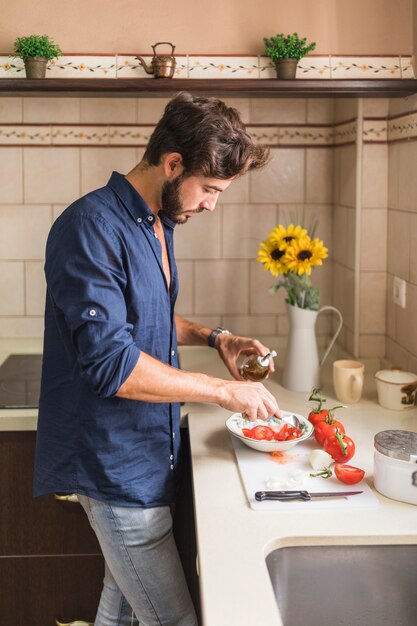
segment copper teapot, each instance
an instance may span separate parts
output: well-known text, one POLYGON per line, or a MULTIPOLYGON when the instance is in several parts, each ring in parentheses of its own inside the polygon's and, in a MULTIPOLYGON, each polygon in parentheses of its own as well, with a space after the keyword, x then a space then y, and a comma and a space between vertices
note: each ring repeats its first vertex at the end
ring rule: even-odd
POLYGON ((153 74, 155 78, 171 78, 174 76, 176 65, 176 61, 174 54, 175 46, 169 42, 159 42, 151 46, 153 47, 154 56, 149 67, 141 56, 135 57, 140 63, 148 74, 153 74), (171 54, 167 55, 158 55, 156 52, 156 47, 161 45, 167 45, 171 46, 171 54))

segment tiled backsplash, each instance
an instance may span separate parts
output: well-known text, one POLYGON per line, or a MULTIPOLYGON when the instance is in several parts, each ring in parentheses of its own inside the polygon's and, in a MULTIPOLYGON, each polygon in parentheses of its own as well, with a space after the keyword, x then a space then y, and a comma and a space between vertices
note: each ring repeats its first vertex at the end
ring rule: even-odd
MULTIPOLYGON (((272 146, 272 162, 263 171, 250 174, 234 183, 222 196, 222 203, 214 214, 203 213, 176 230, 175 244, 181 282, 178 312, 211 326, 222 324, 241 334, 285 336, 288 331, 283 292, 273 296, 267 292, 275 280, 255 261, 258 244, 278 222, 286 223, 303 210, 319 219, 318 234, 329 248, 330 258, 313 273, 313 281, 320 287, 322 304, 333 304, 342 310, 345 322, 340 341, 342 346, 352 353, 358 324, 360 356, 388 357, 393 361, 417 371, 417 326, 411 311, 417 302, 416 242, 417 238, 417 185, 414 169, 417 152, 417 97, 404 100, 364 100, 362 165, 359 320, 355 320, 355 207, 357 200, 357 100, 256 99, 240 98, 226 101, 239 109, 252 135, 272 146), (395 274, 406 279, 409 299, 405 311, 391 304, 392 279, 395 274)), ((160 98, 0 98, 0 187, 0 336, 38 336, 42 335, 44 298, 43 259, 46 236, 54 219, 75 198, 106 183, 113 168, 125 174, 140 160, 147 138, 167 102, 160 98)), ((331 324, 328 318, 319 319, 318 333, 327 333, 331 324)))

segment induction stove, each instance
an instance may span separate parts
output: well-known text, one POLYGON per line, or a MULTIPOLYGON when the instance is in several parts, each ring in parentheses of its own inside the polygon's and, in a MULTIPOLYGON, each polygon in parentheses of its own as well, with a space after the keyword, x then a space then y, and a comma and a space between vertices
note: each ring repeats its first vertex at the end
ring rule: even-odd
POLYGON ((13 354, 8 357, 0 367, 0 408, 38 408, 39 404, 40 386, 42 359, 42 355, 13 354))

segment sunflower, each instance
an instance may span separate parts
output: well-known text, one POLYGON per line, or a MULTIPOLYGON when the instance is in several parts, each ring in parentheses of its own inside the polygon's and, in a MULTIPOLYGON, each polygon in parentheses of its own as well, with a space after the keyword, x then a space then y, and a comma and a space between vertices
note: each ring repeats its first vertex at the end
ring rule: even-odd
POLYGON ((299 226, 295 226, 291 224, 286 228, 280 224, 271 231, 265 241, 260 244, 261 248, 258 252, 258 256, 257 261, 263 263, 265 271, 270 271, 273 276, 280 274, 286 274, 289 270, 283 257, 288 246, 297 240, 307 235, 307 230, 299 226))
POLYGON ((305 273, 310 276, 312 266, 322 265, 322 260, 328 256, 326 247, 324 246, 323 241, 316 238, 312 240, 307 235, 297 240, 293 240, 290 246, 286 247, 284 262, 287 266, 288 270, 301 276, 301 275, 305 273))
POLYGON ((258 251, 257 261, 262 263, 265 271, 270 271, 273 276, 277 276, 279 274, 285 274, 288 270, 283 260, 285 258, 286 248, 285 244, 269 237, 266 241, 260 243, 261 248, 258 251))

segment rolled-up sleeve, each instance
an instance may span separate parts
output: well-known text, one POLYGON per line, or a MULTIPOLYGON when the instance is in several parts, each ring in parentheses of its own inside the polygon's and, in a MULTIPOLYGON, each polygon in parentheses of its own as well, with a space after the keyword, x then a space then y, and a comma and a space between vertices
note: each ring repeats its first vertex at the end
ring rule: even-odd
POLYGON ((45 270, 48 290, 56 318, 63 318, 68 334, 68 339, 76 353, 81 376, 98 396, 109 397, 114 395, 133 370, 140 354, 140 349, 133 341, 132 324, 128 323, 126 302, 124 296, 126 281, 121 243, 110 226, 99 213, 86 211, 76 213, 52 230, 47 244, 45 270))

